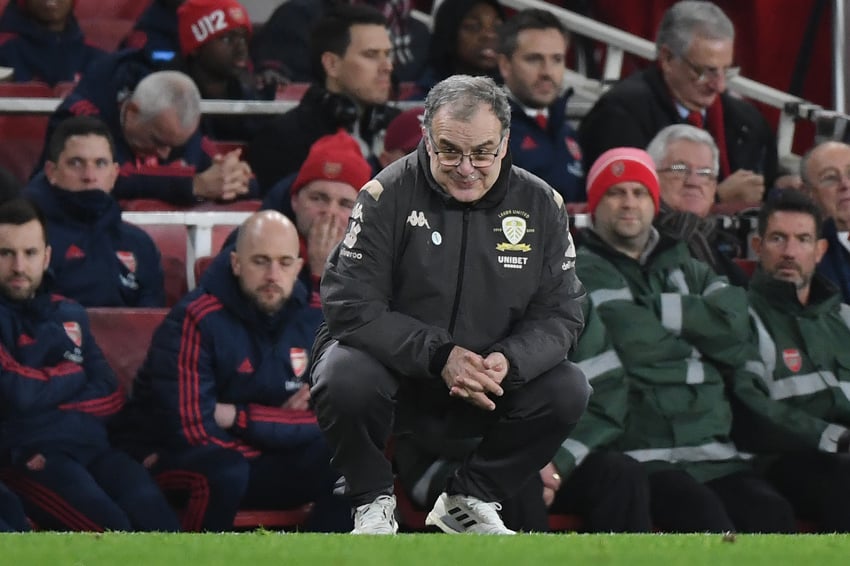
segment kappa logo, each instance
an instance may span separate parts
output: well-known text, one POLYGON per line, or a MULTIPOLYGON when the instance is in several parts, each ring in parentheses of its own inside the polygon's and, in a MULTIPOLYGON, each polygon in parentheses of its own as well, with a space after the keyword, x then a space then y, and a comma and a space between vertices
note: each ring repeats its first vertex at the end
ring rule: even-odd
POLYGON ((363 207, 361 203, 356 203, 353 208, 351 214, 351 219, 353 220, 363 222, 363 207))
POLYGON ((63 327, 66 334, 71 340, 78 348, 82 346, 82 335, 81 328, 78 322, 74 321, 69 321, 67 322, 63 322, 63 327))
POLYGON ((784 349, 782 352, 783 362, 789 370, 796 373, 802 368, 802 355, 798 349, 784 349))
POLYGON ((566 146, 568 150, 575 160, 581 161, 582 157, 582 153, 579 144, 573 138, 569 137, 565 137, 564 141, 566 146))
POLYGON ((299 378, 302 377, 306 370, 307 366, 307 354, 305 348, 294 348, 290 348, 290 360, 294 375, 299 378))
POLYGON ((520 243, 527 231, 527 223, 524 218, 517 216, 507 216, 502 218, 501 229, 508 242, 499 243, 495 248, 499 251, 517 251, 528 252, 533 248, 529 244, 520 243))
POLYGON ((423 212, 418 212, 414 210, 410 214, 407 219, 407 223, 414 227, 425 227, 429 229, 431 228, 430 225, 423 212))

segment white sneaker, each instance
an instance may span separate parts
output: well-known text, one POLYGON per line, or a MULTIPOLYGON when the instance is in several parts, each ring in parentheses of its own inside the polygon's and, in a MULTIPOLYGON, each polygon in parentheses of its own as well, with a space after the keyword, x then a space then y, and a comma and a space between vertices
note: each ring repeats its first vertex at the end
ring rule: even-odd
POLYGON ((426 517, 425 524, 436 526, 446 533, 472 533, 479 534, 512 535, 516 533, 506 527, 498 513, 502 506, 495 502, 485 502, 471 496, 457 495, 448 496, 444 491, 437 500, 433 508, 426 517))
POLYGON ((394 495, 381 495, 371 503, 362 505, 356 508, 354 514, 354 528, 350 534, 385 535, 397 534, 398 526, 395 516, 396 499, 394 495))

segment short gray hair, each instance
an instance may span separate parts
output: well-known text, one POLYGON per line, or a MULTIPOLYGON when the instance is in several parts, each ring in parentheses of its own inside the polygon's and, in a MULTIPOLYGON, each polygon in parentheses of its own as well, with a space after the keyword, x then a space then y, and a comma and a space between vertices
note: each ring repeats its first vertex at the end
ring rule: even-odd
POLYGON ((503 138, 510 128, 511 112, 506 91, 501 87, 490 77, 462 75, 453 75, 443 80, 431 88, 425 100, 424 105, 423 125, 428 136, 431 137, 433 117, 442 108, 448 105, 451 118, 463 121, 469 121, 482 103, 489 105, 501 125, 501 134, 503 138))
POLYGON ((712 168, 716 176, 719 170, 719 150, 712 136, 706 131, 688 124, 673 124, 662 129, 650 142, 646 150, 653 160, 657 169, 659 168, 667 155, 670 145, 677 141, 684 140, 704 145, 710 148, 712 157, 712 168))
POLYGON ((176 71, 159 71, 146 76, 138 83, 130 99, 138 107, 140 118, 144 121, 148 121, 156 117, 169 108, 175 109, 182 127, 187 129, 196 126, 200 116, 200 92, 192 79, 183 73, 176 71))
POLYGON ((829 139, 819 142, 807 151, 802 157, 799 164, 799 174, 804 185, 813 188, 815 185, 815 180, 808 178, 808 166, 811 159, 816 150, 828 145, 850 147, 850 145, 841 141, 829 139))
POLYGON ((683 56, 688 50, 695 36, 716 40, 734 40, 735 30, 731 21, 720 8, 711 2, 695 0, 682 0, 671 7, 666 11, 659 26, 656 36, 656 46, 659 51, 664 45, 677 57, 683 56))

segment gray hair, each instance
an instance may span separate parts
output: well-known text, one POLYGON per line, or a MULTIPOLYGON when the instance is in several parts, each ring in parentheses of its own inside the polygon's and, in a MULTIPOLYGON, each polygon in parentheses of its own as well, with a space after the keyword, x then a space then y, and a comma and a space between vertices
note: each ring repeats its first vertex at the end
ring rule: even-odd
POLYGON ((201 97, 198 88, 190 77, 178 71, 159 71, 146 76, 139 82, 130 98, 138 107, 140 118, 144 121, 148 121, 156 117, 169 108, 175 109, 180 122, 181 126, 188 129, 196 126, 201 113, 200 108, 201 97))
POLYGON ((808 166, 811 159, 816 150, 829 145, 836 146, 841 146, 850 148, 850 144, 844 143, 845 142, 830 139, 819 142, 807 151, 802 157, 799 164, 799 173, 802 181, 805 186, 812 187, 816 186, 814 180, 808 177, 808 166))
POLYGON ((712 168, 716 176, 719 170, 719 150, 712 136, 706 131, 688 124, 673 124, 662 129, 650 142, 646 149, 647 153, 651 156, 657 169, 659 168, 667 155, 669 148, 674 142, 682 140, 704 145, 710 148, 712 157, 712 168))
POLYGON ((511 114, 506 91, 491 78, 482 76, 454 75, 443 80, 431 88, 425 100, 424 105, 423 125, 428 136, 432 135, 431 129, 434 116, 442 108, 448 105, 450 116, 454 119, 466 122, 470 120, 482 103, 489 105, 500 123, 503 138, 510 128, 511 114))
POLYGON ((731 21, 720 8, 711 2, 694 0, 683 0, 670 7, 665 13, 659 26, 656 36, 656 46, 659 51, 664 45, 677 57, 683 56, 688 50, 695 36, 716 40, 734 40, 735 30, 731 21))

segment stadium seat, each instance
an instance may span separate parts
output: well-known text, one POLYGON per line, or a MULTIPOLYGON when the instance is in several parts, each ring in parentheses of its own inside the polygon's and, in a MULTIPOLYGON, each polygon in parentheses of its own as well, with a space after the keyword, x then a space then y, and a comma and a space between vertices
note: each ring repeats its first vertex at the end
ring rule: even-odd
POLYGON ((6 168, 19 179, 22 183, 26 183, 38 161, 42 151, 49 117, 32 115, 0 115, 0 165, 6 168))
POLYGON ((310 83, 291 83, 277 90, 275 99, 279 101, 284 101, 299 102, 305 93, 310 88, 310 83))
POLYGON ((205 202, 193 206, 188 210, 202 212, 254 212, 260 209, 262 201, 255 199, 248 199, 244 200, 239 200, 228 202, 205 202))
POLYGON ((244 150, 247 146, 246 142, 234 141, 226 141, 214 140, 205 137, 202 141, 202 148, 204 152, 210 155, 221 154, 225 154, 235 149, 242 149, 244 154, 244 150))
POLYGON ((160 251, 165 281, 166 306, 172 306, 188 292, 187 271, 188 244, 189 238, 188 230, 185 225, 177 224, 139 224, 138 226, 151 236, 160 251))
POLYGON ((233 225, 215 225, 212 227, 211 250, 212 254, 217 254, 222 248, 224 244, 233 232, 239 226, 233 225))
POLYGON ((194 265, 194 273, 196 285, 199 283, 201 278, 206 270, 212 262, 215 256, 203 256, 196 259, 194 265))
POLYGON ((151 2, 150 1, 130 0, 112 0, 108 2, 101 0, 76 0, 75 9, 74 13, 79 20, 98 18, 125 19, 133 21, 137 20, 151 2))
POLYGON ((45 83, 40 81, 31 81, 27 82, 0 82, 0 97, 25 97, 50 98, 54 96, 54 91, 52 87, 45 83))
POLYGON ((123 211, 131 212, 164 212, 177 211, 220 212, 234 211, 235 212, 254 212, 260 209, 262 201, 255 199, 240 200, 229 202, 206 202, 189 205, 179 205, 156 199, 141 199, 121 199, 119 203, 123 211))
MULTIPOLYGON (((114 52, 120 43, 129 33, 135 22, 133 19, 114 18, 100 16, 91 18, 83 18, 79 19, 79 24, 85 36, 87 42, 108 52, 114 52)), ((109 3, 103 2, 98 5, 105 6, 109 5, 109 3)))
POLYGON ((747 277, 751 278, 755 271, 758 265, 758 261, 754 259, 744 258, 734 258, 733 261, 743 270, 747 277))
POLYGON ((121 199, 119 203, 123 211, 144 212, 165 212, 186 210, 189 206, 181 206, 156 199, 146 199, 140 198, 138 199, 121 199))

